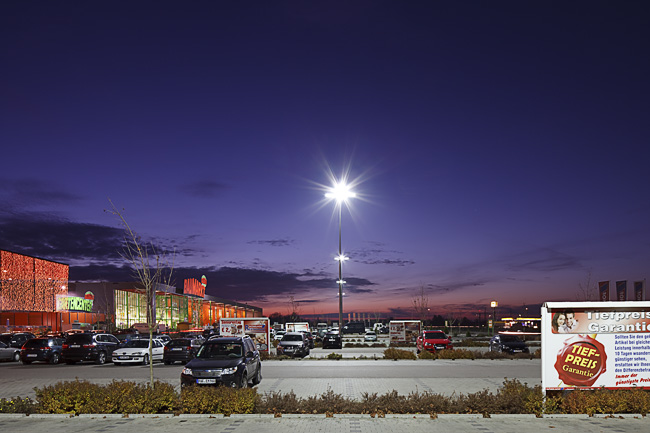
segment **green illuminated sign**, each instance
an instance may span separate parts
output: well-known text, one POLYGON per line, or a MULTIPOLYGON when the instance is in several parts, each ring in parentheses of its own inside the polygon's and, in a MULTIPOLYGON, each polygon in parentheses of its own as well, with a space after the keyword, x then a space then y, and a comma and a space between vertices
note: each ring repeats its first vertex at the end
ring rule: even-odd
POLYGON ((79 297, 62 296, 58 296, 56 300, 57 302, 57 311, 75 311, 92 312, 93 303, 93 299, 87 299, 79 297))

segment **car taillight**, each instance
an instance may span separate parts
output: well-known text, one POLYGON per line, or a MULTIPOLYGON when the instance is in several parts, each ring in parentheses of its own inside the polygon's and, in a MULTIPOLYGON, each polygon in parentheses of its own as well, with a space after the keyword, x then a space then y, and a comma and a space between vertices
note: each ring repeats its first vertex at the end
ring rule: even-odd
POLYGON ((97 345, 94 343, 91 344, 85 344, 84 343, 83 348, 91 348, 97 345))
POLYGON ((62 347, 62 349, 68 349, 69 347, 69 345, 67 344, 63 344, 62 347))
POLYGON ((171 349, 167 346, 164 346, 164 351, 166 352, 170 350, 171 349))

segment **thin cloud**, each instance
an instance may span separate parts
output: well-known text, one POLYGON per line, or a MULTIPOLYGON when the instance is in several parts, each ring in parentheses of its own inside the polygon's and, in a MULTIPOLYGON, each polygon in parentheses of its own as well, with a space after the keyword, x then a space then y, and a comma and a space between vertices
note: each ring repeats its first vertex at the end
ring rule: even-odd
POLYGON ((523 254, 519 257, 513 258, 509 265, 509 269, 515 271, 529 271, 552 272, 570 269, 580 269, 584 267, 580 260, 573 256, 556 250, 551 248, 542 248, 523 254))
POLYGON ((12 179, 0 178, 0 204, 4 210, 11 209, 17 210, 31 208, 41 205, 63 204, 81 201, 83 197, 61 189, 51 182, 32 178, 18 179, 12 179))
POLYGON ((214 181, 208 180, 201 180, 195 182, 189 183, 181 186, 179 189, 182 192, 193 197, 206 198, 213 198, 229 187, 225 184, 214 181))
POLYGON ((123 230, 102 225, 79 223, 42 214, 18 214, 16 215, 7 215, 0 217, 0 248, 11 250, 16 252, 63 262, 74 260, 95 260, 108 261, 115 260, 120 258, 118 251, 122 249, 123 235, 123 230))
MULTIPOLYGON (((311 274, 291 273, 266 270, 228 267, 179 267, 174 269, 173 276, 176 288, 180 290, 185 279, 194 278, 199 278, 203 275, 207 276, 208 284, 206 294, 229 299, 235 298, 240 301, 259 301, 277 295, 286 295, 304 292, 310 290, 317 290, 334 289, 336 285, 332 278, 311 278, 311 274)), ((112 264, 99 265, 70 266, 70 281, 100 281, 117 282, 134 280, 129 266, 112 264)), ((352 293, 370 293, 374 284, 367 279, 351 277, 346 279, 345 291, 352 293)))
POLYGON ((353 262, 370 265, 386 265, 405 266, 415 264, 415 261, 398 257, 403 253, 395 250, 388 250, 382 247, 385 245, 383 243, 371 241, 369 242, 372 246, 368 248, 357 249, 350 252, 350 257, 353 262))
POLYGON ((266 245, 276 247, 280 247, 289 246, 295 244, 295 241, 291 239, 276 239, 272 240, 259 240, 246 242, 249 244, 266 245))

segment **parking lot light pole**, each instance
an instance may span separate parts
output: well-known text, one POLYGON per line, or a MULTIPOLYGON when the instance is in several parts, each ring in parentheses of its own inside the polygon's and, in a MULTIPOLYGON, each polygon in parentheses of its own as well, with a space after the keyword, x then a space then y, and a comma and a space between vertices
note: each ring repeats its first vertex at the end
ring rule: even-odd
POLYGON ((338 261, 338 277, 339 313, 339 333, 342 329, 343 321, 343 285, 345 282, 342 278, 342 265, 345 260, 348 260, 348 257, 344 256, 342 252, 342 206, 348 199, 356 196, 344 182, 339 182, 332 187, 325 195, 326 198, 335 199, 338 210, 339 223, 338 244, 338 256, 334 259, 338 261))
POLYGON ((492 326, 492 335, 495 335, 496 319, 496 307, 498 306, 498 302, 496 301, 491 301, 491 304, 490 304, 493 309, 492 326))

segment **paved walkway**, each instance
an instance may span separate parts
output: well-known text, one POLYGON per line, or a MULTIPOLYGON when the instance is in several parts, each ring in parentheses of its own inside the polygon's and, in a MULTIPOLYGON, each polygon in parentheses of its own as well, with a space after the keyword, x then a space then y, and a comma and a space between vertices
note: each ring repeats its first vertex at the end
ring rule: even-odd
POLYGON ((88 415, 73 417, 54 415, 0 415, 0 431, 16 433, 49 433, 53 431, 101 433, 129 430, 144 433, 177 433, 181 430, 196 433, 236 433, 240 432, 273 433, 280 431, 308 433, 314 432, 333 433, 392 433, 397 432, 420 433, 442 432, 507 433, 536 433, 543 430, 556 432, 650 432, 650 421, 638 415, 628 415, 621 417, 590 417, 582 415, 571 415, 536 418, 531 415, 494 415, 490 418, 484 418, 478 415, 441 415, 435 419, 420 415, 388 415, 384 418, 373 418, 368 415, 337 415, 331 418, 320 415, 285 415, 278 419, 270 415, 233 415, 229 417, 204 415, 163 416, 157 415, 131 415, 127 417, 111 415, 88 415))

